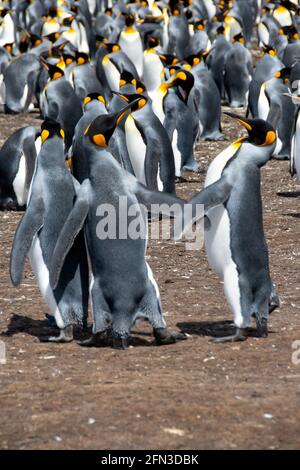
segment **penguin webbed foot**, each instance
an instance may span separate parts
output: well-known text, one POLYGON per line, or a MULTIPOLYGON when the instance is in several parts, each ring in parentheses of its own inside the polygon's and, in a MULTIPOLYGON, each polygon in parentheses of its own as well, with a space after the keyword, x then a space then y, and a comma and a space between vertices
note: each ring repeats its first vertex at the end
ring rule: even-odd
POLYGON ((247 334, 246 329, 240 328, 236 328, 236 332, 232 335, 220 337, 215 337, 210 340, 211 342, 218 343, 234 342, 238 342, 245 341, 247 338, 247 334))
POLYGON ((157 346, 158 345, 164 345, 173 344, 177 342, 178 341, 187 340, 187 335, 183 333, 179 332, 173 332, 171 331, 167 328, 154 328, 153 331, 157 346))
POLYGON ((117 336, 113 337, 113 348, 115 349, 124 350, 128 349, 128 337, 122 337, 117 336))
POLYGON ((266 338, 268 335, 268 321, 266 318, 258 319, 256 317, 257 331, 257 336, 261 338, 266 338))
POLYGON ((59 336, 44 336, 41 338, 41 342, 46 342, 63 343, 67 343, 73 341, 74 337, 73 336, 73 325, 70 325, 65 328, 60 330, 60 332, 59 336))
POLYGON ((83 347, 101 347, 106 346, 107 340, 108 334, 107 336, 107 331, 101 332, 93 333, 90 337, 84 340, 80 341, 78 341, 78 344, 83 347))

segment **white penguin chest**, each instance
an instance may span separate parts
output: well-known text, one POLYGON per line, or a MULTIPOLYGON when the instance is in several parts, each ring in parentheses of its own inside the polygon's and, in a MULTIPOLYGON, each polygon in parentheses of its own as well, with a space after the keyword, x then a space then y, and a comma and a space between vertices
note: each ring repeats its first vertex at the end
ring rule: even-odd
POLYGON ((143 48, 140 36, 137 31, 133 32, 129 32, 123 31, 120 36, 119 44, 123 52, 125 53, 135 66, 138 74, 141 79, 143 72, 143 48))
POLYGON ((260 119, 267 120, 267 119, 269 112, 270 107, 268 97, 267 99, 266 92, 266 85, 264 82, 261 87, 258 102, 258 115, 260 119))
POLYGON ((13 188, 19 205, 22 206, 26 204, 28 194, 28 190, 25 185, 26 177, 26 163, 24 154, 22 154, 19 161, 19 166, 15 177, 13 181, 13 188))
POLYGON ((127 148, 132 166, 136 177, 141 183, 146 184, 145 169, 146 147, 142 137, 139 131, 136 126, 133 116, 129 115, 125 123, 125 128, 126 142, 127 148))
POLYGON ((103 64, 105 73, 109 86, 112 91, 119 91, 120 73, 116 66, 112 63, 108 57, 109 56, 105 56, 103 60, 103 64))

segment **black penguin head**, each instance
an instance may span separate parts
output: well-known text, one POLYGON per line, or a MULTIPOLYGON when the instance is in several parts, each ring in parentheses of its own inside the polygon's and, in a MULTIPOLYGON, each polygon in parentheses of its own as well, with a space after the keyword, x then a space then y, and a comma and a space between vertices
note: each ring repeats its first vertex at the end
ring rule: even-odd
POLYGON ((281 27, 278 31, 278 33, 287 37, 288 41, 295 41, 299 39, 299 35, 297 30, 294 25, 289 25, 291 26, 287 26, 281 27))
POLYGON ((291 68, 287 67, 284 68, 280 70, 275 73, 274 77, 282 80, 284 84, 285 83, 288 83, 290 78, 291 70, 291 68))
POLYGON ((84 54, 86 53, 76 51, 75 56, 77 65, 81 65, 85 64, 89 62, 89 58, 88 54, 84 54))
POLYGON ((174 65, 167 67, 167 68, 169 72, 170 77, 175 75, 175 74, 181 70, 181 66, 179 65, 174 65))
POLYGON ((225 27, 226 26, 222 25, 218 27, 216 31, 216 35, 225 35, 225 27))
POLYGON ((248 142, 255 145, 260 146, 266 146, 274 144, 276 140, 276 133, 273 127, 268 122, 261 119, 247 119, 241 116, 228 112, 223 113, 235 119, 247 129, 248 133, 248 142))
POLYGON ((31 33, 29 33, 30 35, 29 39, 30 43, 31 48, 32 47, 36 47, 39 46, 42 42, 42 38, 38 36, 31 33))
POLYGON ((49 34, 44 36, 44 37, 50 41, 52 42, 50 43, 54 43, 59 39, 60 35, 59 32, 54 32, 49 34))
POLYGON ((159 39, 153 36, 147 36, 146 39, 146 48, 149 49, 153 49, 160 45, 159 40, 159 39))
POLYGON ((136 83, 136 91, 138 94, 142 94, 147 91, 145 85, 141 81, 137 80, 136 83))
POLYGON ((94 100, 98 101, 102 103, 106 106, 106 102, 104 97, 98 93, 89 93, 84 99, 84 105, 86 105, 92 101, 94 100))
POLYGON ((140 94, 134 94, 136 93, 131 94, 121 93, 114 91, 111 92, 123 99, 126 103, 132 104, 131 109, 132 112, 136 111, 142 108, 147 104, 148 100, 148 98, 140 94), (131 103, 135 103, 134 105, 131 103))
POLYGON ((185 58, 184 60, 185 64, 183 67, 187 70, 197 65, 201 62, 202 54, 200 53, 198 54, 192 54, 185 58))
POLYGON ((51 81, 54 81, 64 76, 64 74, 63 70, 58 67, 47 62, 41 57, 40 60, 44 68, 47 70, 50 77, 51 81))
POLYGON ((264 44, 263 53, 265 54, 269 53, 268 54, 274 57, 277 55, 276 50, 274 47, 264 44))
POLYGON ((92 143, 101 148, 106 148, 113 133, 116 127, 121 121, 124 117, 129 109, 133 107, 137 103, 134 101, 130 103, 121 110, 115 113, 105 114, 98 116, 85 130, 84 135, 89 138, 92 143))
POLYGON ((125 70, 125 71, 122 72, 120 76, 119 86, 120 88, 126 85, 131 85, 136 86, 136 80, 133 75, 129 72, 125 70))
POLYGON ((42 123, 41 128, 41 135, 42 143, 43 143, 47 140, 55 136, 57 136, 63 140, 65 136, 64 131, 61 127, 59 123, 55 121, 50 119, 47 119, 42 123))
POLYGON ((107 43, 108 43, 108 39, 105 36, 96 34, 95 36, 96 46, 97 48, 101 46, 102 44, 107 43))
POLYGON ((232 43, 236 43, 237 42, 243 44, 245 44, 245 39, 242 33, 240 33, 232 37, 232 43))
POLYGON ((120 47, 119 44, 115 43, 104 43, 103 41, 103 46, 104 46, 108 53, 108 54, 116 52, 118 52, 120 51, 120 47))
POLYGON ((179 96, 182 98, 185 103, 187 103, 190 92, 194 85, 194 77, 190 72, 180 69, 182 70, 177 71, 176 73, 171 80, 171 81, 166 84, 168 88, 177 87, 178 87, 180 92, 179 96))
POLYGON ((206 19, 202 19, 200 20, 195 22, 194 25, 194 30, 202 31, 206 29, 205 28, 207 24, 208 20, 206 19))
POLYGON ((62 56, 63 59, 65 64, 66 64, 66 66, 70 65, 74 62, 75 58, 71 55, 66 53, 63 53, 62 56))
POLYGON ((159 54, 159 57, 162 62, 164 66, 165 67, 166 67, 177 64, 179 62, 178 58, 174 55, 168 54, 159 54))
POLYGON ((127 27, 129 27, 133 25, 134 25, 135 21, 135 17, 131 14, 126 14, 125 19, 125 23, 127 27))

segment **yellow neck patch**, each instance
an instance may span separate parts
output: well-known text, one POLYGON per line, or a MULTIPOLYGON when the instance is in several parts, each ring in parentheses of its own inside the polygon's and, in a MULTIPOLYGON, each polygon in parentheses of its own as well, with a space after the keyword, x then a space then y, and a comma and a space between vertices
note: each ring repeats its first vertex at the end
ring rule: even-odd
POLYGON ((97 134, 93 136, 92 139, 95 144, 100 147, 107 147, 106 139, 104 135, 102 134, 97 134))

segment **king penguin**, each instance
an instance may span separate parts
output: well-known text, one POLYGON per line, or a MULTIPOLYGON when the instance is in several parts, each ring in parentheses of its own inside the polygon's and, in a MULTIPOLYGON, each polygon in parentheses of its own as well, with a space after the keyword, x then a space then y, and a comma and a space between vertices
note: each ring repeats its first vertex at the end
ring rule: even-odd
POLYGON ((0 151, 0 191, 1 199, 0 206, 6 209, 22 208, 26 205, 29 189, 35 166, 36 157, 40 149, 40 141, 38 129, 32 126, 29 126, 15 131, 4 143, 0 151))
POLYGON ((162 202, 183 204, 181 200, 172 195, 158 192, 151 192, 132 175, 123 170, 107 149, 111 137, 118 122, 125 116, 128 109, 135 105, 134 101, 118 112, 97 117, 85 131, 85 145, 89 168, 89 178, 83 182, 77 201, 61 232, 52 258, 51 275, 51 285, 55 286, 60 272, 61 266, 78 232, 85 222, 86 238, 92 273, 91 293, 93 320, 93 336, 81 344, 88 346, 99 345, 110 327, 112 334, 114 347, 125 349, 132 324, 139 318, 146 318, 153 327, 155 337, 158 344, 167 344, 186 337, 181 334, 171 333, 167 328, 163 315, 158 288, 152 272, 145 259, 147 236, 130 237, 128 217, 122 208, 120 196, 125 196, 130 213, 133 205, 140 223, 143 227, 144 216, 139 204, 144 204, 147 208, 149 204, 162 202), (122 213, 125 218, 122 234, 115 232, 110 235, 100 237, 100 227, 106 220, 99 219, 103 203, 105 208, 109 205, 114 208, 117 214, 122 213))
POLYGON ((120 33, 119 40, 119 45, 121 49, 128 57, 135 66, 140 79, 143 75, 143 46, 141 37, 138 31, 134 26, 135 19, 133 15, 130 14, 125 17, 126 28, 120 33))
POLYGON ((60 335, 56 337, 47 337, 42 339, 57 342, 67 342, 73 340, 73 322, 85 326, 87 318, 88 302, 88 269, 86 252, 82 232, 77 238, 69 255, 65 258, 56 288, 52 289, 49 283, 49 267, 56 242, 63 225, 72 209, 76 194, 72 177, 65 163, 64 150, 64 133, 60 126, 57 122, 48 120, 43 122, 41 129, 42 146, 37 158, 35 171, 29 193, 26 211, 17 228, 12 246, 10 271, 12 283, 16 286, 20 285, 26 256, 28 256, 42 295, 55 319, 57 325, 60 329, 60 335))
POLYGON ((205 182, 205 188, 189 202, 194 205, 199 204, 204 204, 204 209, 209 221, 208 227, 205 231, 205 248, 209 263, 213 270, 217 273, 224 285, 225 296, 232 311, 236 330, 235 335, 217 338, 215 342, 241 341, 247 338, 247 329, 250 325, 252 315, 256 318, 258 336, 266 337, 268 333, 267 327, 269 312, 279 306, 279 300, 270 276, 267 244, 264 235, 262 206, 260 184, 260 169, 267 163, 274 151, 276 144, 276 132, 268 122, 259 119, 249 120, 231 113, 226 113, 240 122, 248 130, 248 137, 244 137, 236 141, 217 156, 209 166, 205 182))

